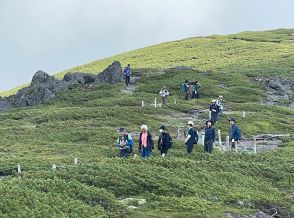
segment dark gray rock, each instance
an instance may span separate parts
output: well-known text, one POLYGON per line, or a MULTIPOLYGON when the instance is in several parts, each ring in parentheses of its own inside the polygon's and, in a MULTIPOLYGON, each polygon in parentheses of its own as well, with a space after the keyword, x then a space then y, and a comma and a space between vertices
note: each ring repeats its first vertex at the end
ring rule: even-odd
POLYGON ((10 102, 5 98, 0 98, 0 111, 4 111, 8 110, 12 107, 10 102))
POLYGON ((284 105, 290 107, 292 107, 294 99, 294 81, 290 80, 286 78, 277 77, 273 77, 265 80, 260 78, 259 82, 265 87, 267 95, 265 102, 272 105, 284 105))
POLYGON ((114 62, 106 68, 103 72, 98 74, 94 83, 96 84, 107 83, 112 84, 119 83, 124 81, 124 77, 122 68, 120 62, 116 61, 114 62))
POLYGON ((110 65, 101 73, 97 75, 86 73, 82 73, 78 72, 74 73, 68 73, 65 75, 63 80, 59 80, 43 71, 40 70, 35 73, 29 86, 19 90, 17 94, 4 98, 0 98, 0 111, 5 111, 10 109, 14 107, 24 107, 37 105, 49 102, 60 92, 67 90, 70 86, 74 85, 79 84, 85 87, 91 87, 98 84, 105 83, 115 84, 124 81, 124 78, 120 62, 115 61, 110 65))

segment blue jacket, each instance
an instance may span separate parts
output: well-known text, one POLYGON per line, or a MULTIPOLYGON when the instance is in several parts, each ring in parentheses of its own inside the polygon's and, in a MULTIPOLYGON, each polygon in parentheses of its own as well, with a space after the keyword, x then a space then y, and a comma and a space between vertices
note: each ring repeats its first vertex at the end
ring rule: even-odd
POLYGON ((134 142, 131 136, 127 134, 128 135, 120 136, 117 140, 115 145, 117 145, 115 146, 121 149, 132 149, 134 142), (126 142, 126 145, 124 147, 120 147, 120 142, 122 141, 126 142))
POLYGON ((212 127, 206 127, 205 130, 205 141, 213 141, 214 143, 215 139, 215 129, 212 127))
POLYGON ((235 141, 240 141, 242 139, 241 132, 240 128, 236 125, 232 125, 229 130, 230 142, 233 138, 235 141))
POLYGON ((131 71, 130 67, 125 67, 124 70, 124 75, 127 76, 131 76, 131 71))

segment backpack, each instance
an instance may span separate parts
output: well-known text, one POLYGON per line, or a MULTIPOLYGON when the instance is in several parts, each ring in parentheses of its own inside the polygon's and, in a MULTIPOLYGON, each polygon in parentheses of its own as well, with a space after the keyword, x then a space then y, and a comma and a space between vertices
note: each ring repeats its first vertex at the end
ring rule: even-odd
POLYGON ((193 144, 197 144, 198 142, 199 137, 198 136, 198 132, 195 128, 193 131, 194 131, 194 140, 193 144))
POLYGON ((130 75, 129 70, 131 70, 127 67, 125 67, 124 69, 124 73, 127 77, 128 76, 130 75))
MULTIPOLYGON (((129 153, 132 153, 133 151, 133 144, 135 143, 130 143, 129 148, 129 153)), ((129 135, 125 135, 124 138, 124 139, 129 145, 129 135)))
POLYGON ((173 142, 173 141, 172 137, 168 134, 167 136, 169 141, 169 148, 172 148, 173 142))

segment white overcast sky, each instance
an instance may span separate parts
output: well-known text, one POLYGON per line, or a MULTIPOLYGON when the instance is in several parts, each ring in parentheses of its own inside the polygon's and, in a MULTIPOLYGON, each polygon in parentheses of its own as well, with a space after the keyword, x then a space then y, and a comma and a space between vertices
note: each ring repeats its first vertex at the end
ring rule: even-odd
POLYGON ((0 0, 0 91, 6 90, 30 81, 34 73, 40 69, 52 74, 65 69, 125 51, 167 41, 181 39, 186 37, 233 33, 248 30, 261 30, 283 28, 294 28, 294 0, 289 0, 0 0))

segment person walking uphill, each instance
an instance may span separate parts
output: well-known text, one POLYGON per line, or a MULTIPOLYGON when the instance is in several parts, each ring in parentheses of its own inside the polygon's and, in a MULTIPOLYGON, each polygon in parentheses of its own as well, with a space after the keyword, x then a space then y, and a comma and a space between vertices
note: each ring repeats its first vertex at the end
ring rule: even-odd
POLYGON ((153 148, 154 150, 154 145, 151 133, 148 130, 148 129, 147 125, 142 125, 141 127, 141 131, 139 139, 139 150, 141 153, 143 158, 147 157, 148 159, 151 155, 152 151, 153 148))
POLYGON ((195 136, 196 138, 195 133, 193 128, 194 124, 193 121, 189 121, 188 124, 188 133, 187 133, 185 142, 187 149, 187 153, 190 154, 192 153, 193 148, 195 141, 195 136))
POLYGON ((213 125, 218 119, 219 112, 219 108, 217 104, 216 105, 216 100, 212 99, 211 104, 209 108, 209 109, 211 113, 211 115, 210 119, 212 122, 213 125))
POLYGON ((128 64, 124 69, 125 81, 126 86, 128 87, 128 86, 130 82, 131 73, 131 69, 130 66, 132 65, 128 64))
POLYGON ((169 95, 169 93, 166 86, 164 86, 159 93, 160 97, 161 95, 162 100, 162 104, 166 104, 167 103, 167 99, 169 95))
POLYGON ((172 147, 172 143, 173 143, 171 136, 167 132, 167 130, 165 126, 161 126, 160 129, 160 136, 158 142, 158 150, 160 151, 160 155, 164 158, 167 153, 168 149, 172 147))
POLYGON ((120 135, 121 136, 117 139, 116 143, 116 147, 119 148, 120 152, 120 157, 122 157, 127 158, 132 151, 133 149, 133 145, 134 143, 132 137, 127 133, 125 128, 121 128, 119 129, 120 135))
POLYGON ((236 125, 236 121, 235 118, 230 118, 229 121, 231 125, 230 129, 229 130, 229 137, 231 145, 231 148, 234 149, 236 148, 236 143, 239 144, 239 142, 240 142, 242 138, 241 131, 239 127, 239 126, 236 125))
POLYGON ((204 152, 212 153, 213 148, 213 144, 215 140, 215 130, 212 126, 212 122, 213 121, 209 120, 207 121, 206 122, 206 127, 204 131, 205 132, 204 143, 204 152))

